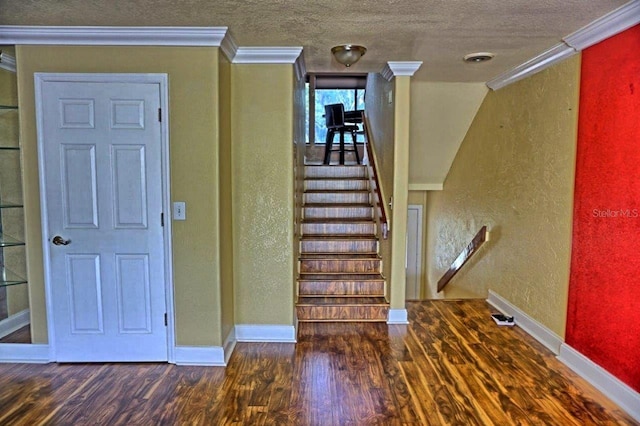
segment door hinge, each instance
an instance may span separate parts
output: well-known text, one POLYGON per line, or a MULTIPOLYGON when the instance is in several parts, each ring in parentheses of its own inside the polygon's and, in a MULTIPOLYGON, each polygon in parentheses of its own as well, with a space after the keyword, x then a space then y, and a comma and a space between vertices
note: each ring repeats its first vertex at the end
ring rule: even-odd
POLYGON ((164 213, 161 213, 161 227, 164 227, 164 213))
POLYGON ((167 326, 168 326, 168 318, 167 313, 164 313, 164 325, 167 326))
POLYGON ((158 108, 158 121, 161 122, 162 122, 162 109, 160 108, 158 108))

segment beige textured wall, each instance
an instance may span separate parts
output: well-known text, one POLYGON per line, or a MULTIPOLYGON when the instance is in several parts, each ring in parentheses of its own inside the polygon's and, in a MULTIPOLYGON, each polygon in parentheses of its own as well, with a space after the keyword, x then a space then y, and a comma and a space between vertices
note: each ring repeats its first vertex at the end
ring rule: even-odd
POLYGON ((487 95, 459 150, 445 183, 444 191, 428 193, 428 233, 429 281, 432 292, 438 279, 482 225, 487 225, 491 233, 491 239, 451 282, 445 297, 486 297, 488 289, 492 289, 559 335, 564 336, 570 256, 580 57, 576 56, 534 76, 487 95))
POLYGON ((375 150, 377 157, 381 182, 383 189, 383 195, 388 203, 391 194, 393 181, 394 167, 394 102, 388 103, 389 96, 394 96, 394 85, 393 81, 389 82, 379 73, 369 73, 367 80, 365 106, 366 112, 371 128, 370 130, 373 138, 372 144, 375 150))
POLYGON ((173 259, 176 315, 176 337, 178 345, 221 345, 219 267, 217 250, 219 237, 217 206, 218 194, 218 113, 217 109, 218 63, 218 49, 203 47, 182 48, 164 47, 144 47, 16 46, 19 87, 21 130, 25 171, 24 181, 33 342, 47 343, 43 274, 42 243, 37 158, 33 73, 38 72, 86 72, 169 73, 170 112, 171 188, 173 199, 187 202, 188 220, 173 223, 173 259))
MULTIPOLYGON (((376 156, 379 168, 378 172, 381 186, 381 191, 384 203, 388 203, 392 194, 393 187, 394 123, 394 104, 388 102, 389 96, 394 96, 393 83, 388 81, 378 73, 369 73, 367 80, 365 104, 366 113, 370 126, 370 131, 372 138, 371 144, 376 156)), ((389 282, 391 274, 391 239, 380 240, 379 252, 382 259, 383 274, 389 282)), ((390 298, 389 286, 388 284, 386 297, 390 298)), ((387 219, 391 222, 391 216, 387 219)))
POLYGON ((219 55, 219 78, 218 89, 219 99, 218 103, 219 113, 219 171, 220 193, 219 203, 220 221, 220 263, 221 295, 221 304, 222 340, 226 338, 233 330, 235 323, 234 315, 233 250, 233 227, 232 158, 231 109, 231 64, 224 54, 220 50, 219 55))
POLYGON ((442 185, 458 150, 488 90, 484 83, 450 83, 417 81, 413 80, 411 86, 411 121, 409 183, 413 185, 442 185))
POLYGON ((232 64, 232 138, 233 180, 235 320, 236 324, 271 324, 292 325, 294 304, 293 297, 293 223, 294 219, 293 194, 293 83, 293 66, 289 64, 280 65, 260 64, 232 64))

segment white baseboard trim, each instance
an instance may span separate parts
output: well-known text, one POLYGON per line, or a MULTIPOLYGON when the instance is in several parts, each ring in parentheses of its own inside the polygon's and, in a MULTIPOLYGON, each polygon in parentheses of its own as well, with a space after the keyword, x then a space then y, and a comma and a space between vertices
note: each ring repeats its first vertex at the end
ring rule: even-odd
POLYGON ((560 353, 560 347, 563 342, 562 338, 546 327, 535 320, 511 303, 493 291, 489 289, 489 295, 487 302, 506 315, 513 316, 517 325, 550 350, 556 355, 560 353))
POLYGON ((296 341, 295 327, 286 325, 254 325, 247 324, 243 325, 235 325, 235 336, 237 342, 272 342, 295 343, 296 341))
POLYGON ((640 422, 640 394, 579 352, 564 342, 560 348, 558 359, 590 383, 611 400, 618 405, 637 421, 640 422))
POLYGON ((176 365, 205 366, 226 366, 224 348, 220 346, 201 347, 193 346, 176 346, 174 349, 174 361, 176 365))
POLYGON ((25 309, 1 321, 0 322, 0 338, 4 337, 12 333, 29 324, 30 324, 30 313, 29 309, 25 309))
POLYGON ((408 314, 406 309, 390 309, 387 324, 409 324, 408 318, 408 314))
POLYGON ((22 344, 4 343, 0 345, 0 363, 34 363, 43 364, 51 362, 48 344, 22 344))

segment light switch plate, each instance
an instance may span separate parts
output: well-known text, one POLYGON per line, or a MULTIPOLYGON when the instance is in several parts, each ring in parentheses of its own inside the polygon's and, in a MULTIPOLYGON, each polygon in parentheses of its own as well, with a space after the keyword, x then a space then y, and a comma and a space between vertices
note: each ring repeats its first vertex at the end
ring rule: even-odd
POLYGON ((174 202, 173 205, 173 219, 176 220, 186 220, 186 203, 184 202, 174 202))

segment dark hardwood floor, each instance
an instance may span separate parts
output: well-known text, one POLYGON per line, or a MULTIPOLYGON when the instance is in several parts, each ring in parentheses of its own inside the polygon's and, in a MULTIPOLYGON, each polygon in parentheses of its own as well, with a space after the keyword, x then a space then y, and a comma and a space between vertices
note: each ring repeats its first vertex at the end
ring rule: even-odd
POLYGON ((403 326, 380 323, 300 324, 298 344, 264 343, 239 343, 227 368, 178 366, 163 364, 0 365, 0 425, 387 425, 638 425, 632 419, 558 361, 552 354, 517 327, 499 327, 489 318, 490 308, 484 301, 428 301, 408 303, 411 325, 403 326))

